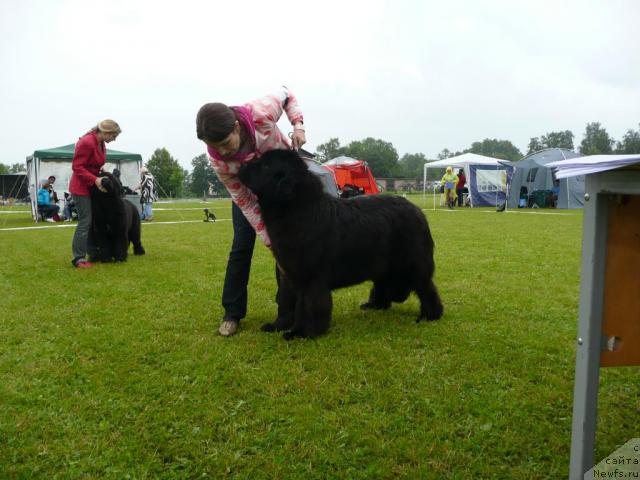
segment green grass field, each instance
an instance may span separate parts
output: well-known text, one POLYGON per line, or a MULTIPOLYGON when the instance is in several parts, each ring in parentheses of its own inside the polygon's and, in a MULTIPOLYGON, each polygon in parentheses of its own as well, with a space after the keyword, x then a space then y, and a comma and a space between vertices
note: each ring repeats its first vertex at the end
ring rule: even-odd
MULTIPOLYGON (((219 303, 232 232, 229 201, 156 203, 153 222, 142 226, 147 255, 82 271, 70 265, 73 228, 47 224, 38 229, 6 230, 34 225, 24 207, 0 208, 0 315, 0 478, 158 478, 319 479, 566 478, 568 474, 580 268, 582 211, 496 212, 492 209, 434 210, 417 195, 413 200, 424 208, 436 242, 436 281, 445 305, 445 316, 437 322, 415 324, 418 304, 415 296, 386 312, 362 312, 358 306, 367 296, 369 284, 334 292, 333 324, 326 337, 285 342, 279 334, 262 334, 260 325, 275 318, 275 267, 269 251, 257 244, 252 269, 248 315, 238 336, 224 339, 215 333, 223 312, 219 303), (220 221, 204 224, 202 207, 213 209, 220 221)), ((601 376, 596 459, 600 460, 640 432, 640 372, 638 368, 605 369, 601 376)))

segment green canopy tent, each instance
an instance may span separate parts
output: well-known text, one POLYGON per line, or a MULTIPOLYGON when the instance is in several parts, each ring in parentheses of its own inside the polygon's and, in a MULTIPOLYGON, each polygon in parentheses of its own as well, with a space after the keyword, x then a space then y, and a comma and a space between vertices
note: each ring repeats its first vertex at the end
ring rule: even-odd
MULTIPOLYGON (((69 183, 72 172, 71 163, 74 154, 75 144, 71 144, 49 149, 42 149, 36 150, 26 159, 27 173, 33 218, 37 221, 37 193, 40 181, 53 175, 57 178, 53 188, 59 193, 61 212, 64 204, 64 195, 60 192, 68 192, 69 183)), ((142 165, 142 158, 140 154, 107 149, 104 170, 112 172, 115 167, 120 170, 123 185, 133 188, 139 181, 139 172, 142 165)))

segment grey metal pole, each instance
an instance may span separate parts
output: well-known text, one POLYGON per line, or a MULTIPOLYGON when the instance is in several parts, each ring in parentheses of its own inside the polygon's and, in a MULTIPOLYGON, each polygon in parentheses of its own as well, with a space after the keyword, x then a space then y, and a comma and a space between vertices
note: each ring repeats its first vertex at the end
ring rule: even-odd
POLYGON ((577 342, 570 465, 570 480, 583 480, 585 474, 594 464, 594 453, 596 429, 600 358, 602 335, 602 321, 608 209, 606 197, 597 195, 597 182, 591 176, 587 176, 586 183, 585 208, 583 224, 583 249, 582 256, 578 335, 577 342))

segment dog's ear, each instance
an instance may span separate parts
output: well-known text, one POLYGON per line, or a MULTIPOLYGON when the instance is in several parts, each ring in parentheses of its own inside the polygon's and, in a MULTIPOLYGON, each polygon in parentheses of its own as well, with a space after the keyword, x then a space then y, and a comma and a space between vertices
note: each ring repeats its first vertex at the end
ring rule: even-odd
POLYGON ((112 175, 110 176, 113 188, 112 188, 115 195, 119 197, 123 195, 122 194, 123 189, 121 181, 115 176, 112 175))

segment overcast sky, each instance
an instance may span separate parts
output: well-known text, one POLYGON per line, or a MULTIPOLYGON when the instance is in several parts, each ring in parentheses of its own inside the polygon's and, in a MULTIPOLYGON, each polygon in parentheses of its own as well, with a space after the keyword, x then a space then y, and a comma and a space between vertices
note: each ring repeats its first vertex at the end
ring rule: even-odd
POLYGON ((640 0, 511 1, 399 0, 246 1, 72 0, 0 0, 0 162, 8 165, 22 161, 36 149, 71 144, 101 118, 118 120, 124 132, 110 148, 140 153, 146 161, 157 147, 165 147, 189 171, 192 159, 205 151, 195 135, 195 115, 201 104, 216 100, 233 106, 258 97, 285 83, 296 94, 304 113, 309 151, 336 136, 343 145, 372 136, 392 143, 400 155, 420 152, 433 159, 442 149, 461 150, 486 137, 510 140, 524 153, 530 138, 557 130, 572 130, 579 145, 587 122, 599 121, 616 140, 640 122, 640 0))

